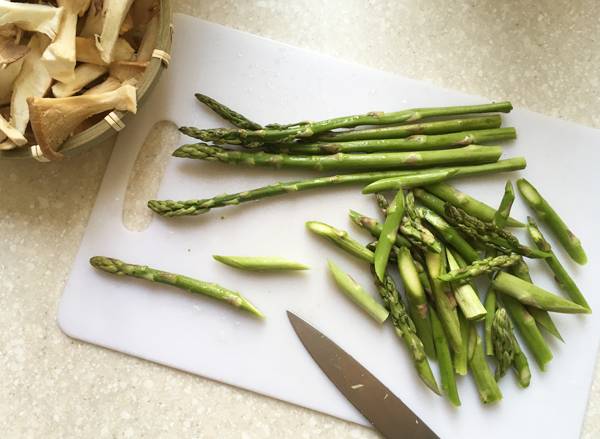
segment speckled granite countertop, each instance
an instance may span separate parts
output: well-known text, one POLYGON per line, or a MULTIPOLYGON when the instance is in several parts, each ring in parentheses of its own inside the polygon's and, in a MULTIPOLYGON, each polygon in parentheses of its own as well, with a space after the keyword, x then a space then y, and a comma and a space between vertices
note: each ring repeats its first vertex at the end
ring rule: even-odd
MULTIPOLYGON (((2 438, 315 438, 375 438, 373 431, 284 403, 69 339, 55 325, 58 301, 81 238, 112 147, 108 145, 67 161, 47 165, 30 162, 0 162, 0 393, 0 430, 2 438)), ((516 106, 600 127, 599 56, 600 3, 595 0, 481 1, 470 0, 386 1, 347 0, 326 1, 174 0, 174 10, 281 41, 455 89, 496 99, 511 99, 516 106)), ((584 438, 600 438, 600 373, 598 368, 584 428, 584 438)))

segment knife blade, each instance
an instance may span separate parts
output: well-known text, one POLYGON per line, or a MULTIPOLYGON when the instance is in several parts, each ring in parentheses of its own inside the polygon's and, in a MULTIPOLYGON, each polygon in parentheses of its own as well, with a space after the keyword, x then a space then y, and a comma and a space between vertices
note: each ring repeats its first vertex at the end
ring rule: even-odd
POLYGON ((395 395, 382 383, 356 360, 318 330, 296 315, 287 310, 288 319, 301 342, 319 367, 338 389, 369 421, 386 439, 440 439, 437 435, 395 395))

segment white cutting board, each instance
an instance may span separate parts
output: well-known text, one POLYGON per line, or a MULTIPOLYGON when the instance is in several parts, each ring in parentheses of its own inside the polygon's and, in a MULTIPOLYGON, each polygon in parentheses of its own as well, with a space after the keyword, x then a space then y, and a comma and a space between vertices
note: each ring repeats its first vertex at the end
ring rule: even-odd
MULTIPOLYGON (((555 357, 544 374, 532 363, 533 378, 529 390, 519 390, 510 374, 501 382, 505 400, 495 407, 481 406, 471 377, 459 380, 463 407, 457 410, 424 388, 416 376, 405 349, 388 326, 378 327, 338 293, 326 271, 326 259, 332 258, 369 288, 372 284, 366 267, 305 230, 304 221, 317 219, 348 230, 368 243, 368 238, 349 223, 348 208, 374 215, 378 214, 371 198, 360 195, 358 188, 339 188, 294 194, 218 210, 202 216, 177 220, 156 218, 144 232, 128 232, 121 223, 122 202, 131 167, 151 126, 159 120, 172 120, 178 125, 219 126, 224 123, 195 101, 193 93, 201 90, 262 123, 317 119, 376 110, 394 110, 411 107, 474 103, 486 100, 344 62, 178 14, 175 18, 173 61, 153 94, 119 136, 60 306, 59 325, 73 337, 360 423, 367 423, 325 377, 305 351, 289 325, 284 310, 293 310, 331 337, 382 380, 443 438, 507 438, 518 432, 518 437, 577 438, 585 411, 600 334, 600 321, 596 316, 555 316, 567 344, 550 341, 555 357), (197 277, 240 290, 268 316, 262 322, 214 301, 134 279, 119 278, 92 270, 87 261, 92 255, 107 255, 197 277), (280 255, 310 264, 312 271, 295 274, 247 274, 212 261, 211 254, 280 255)), ((517 109, 504 120, 519 129, 519 140, 506 148, 506 156, 525 155, 530 163, 525 175, 539 187, 584 241, 591 262, 583 270, 567 263, 595 310, 600 313, 596 266, 600 260, 599 205, 596 192, 600 186, 599 131, 517 109)), ((300 177, 300 172, 252 169, 174 158, 170 160, 157 198, 190 199, 258 187, 267 183, 300 177)), ((458 186, 494 205, 499 201, 506 175, 459 182, 458 186)), ((534 275, 541 285, 556 291, 550 276, 534 263, 534 275)), ((522 219, 527 211, 519 201, 513 212, 522 219)))

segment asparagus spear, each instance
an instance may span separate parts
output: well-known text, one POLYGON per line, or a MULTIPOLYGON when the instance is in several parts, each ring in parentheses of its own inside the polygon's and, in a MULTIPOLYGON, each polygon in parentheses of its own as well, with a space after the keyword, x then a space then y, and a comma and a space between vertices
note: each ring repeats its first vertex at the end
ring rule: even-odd
POLYGON ((497 360, 497 365, 495 373, 496 382, 500 380, 511 366, 514 360, 515 353, 515 349, 513 341, 512 326, 505 308, 499 308, 495 311, 492 327, 492 339, 494 355, 497 360))
POLYGON ((483 274, 495 272, 495 271, 512 266, 521 259, 521 255, 511 254, 509 255, 501 255, 478 260, 467 266, 454 269, 451 264, 451 271, 445 274, 440 279, 447 282, 456 281, 466 281, 483 274))
POLYGON ((248 144, 252 146, 258 146, 265 143, 288 141, 295 139, 303 139, 339 128, 350 128, 363 125, 378 125, 397 124, 417 121, 425 118, 432 117, 494 112, 508 112, 512 110, 511 102, 502 102, 480 105, 431 108, 420 108, 388 113, 380 112, 371 112, 363 115, 347 116, 315 122, 302 122, 291 125, 273 125, 261 130, 227 129, 213 129, 201 130, 191 127, 180 127, 181 132, 204 141, 234 144, 248 144))
MULTIPOLYGON (((329 176, 286 182, 281 182, 247 191, 236 193, 221 195, 206 199, 195 199, 182 201, 164 200, 152 200, 148 202, 148 207, 160 215, 169 217, 204 214, 214 208, 236 205, 245 202, 312 189, 347 184, 365 184, 385 178, 431 171, 413 171, 391 171, 369 172, 329 176)), ((502 160, 492 164, 457 167, 450 168, 459 170, 456 176, 473 176, 524 169, 526 165, 525 158, 519 157, 506 160, 502 160)))
POLYGON ((505 191, 499 207, 494 216, 494 220, 493 221, 495 225, 501 228, 505 227, 507 222, 510 217, 510 212, 515 199, 514 190, 512 185, 510 181, 507 181, 505 187, 505 191))
POLYGON ((363 153, 386 152, 417 151, 424 151, 453 148, 474 144, 478 144, 516 138, 516 132, 514 128, 497 128, 499 129, 482 130, 433 135, 416 135, 405 138, 374 139, 338 142, 295 143, 276 143, 265 146, 265 151, 279 153, 314 155, 327 155, 341 153, 363 153))
POLYGON ((482 402, 487 404, 496 402, 502 400, 502 394, 486 360, 481 340, 474 325, 471 324, 469 339, 469 366, 474 379, 482 402))
POLYGON ((479 259, 479 254, 460 234, 456 229, 451 226, 440 216, 431 210, 419 206, 416 210, 417 214, 431 225, 443 239, 446 243, 450 245, 455 249, 469 262, 473 262, 479 259))
POLYGON ((404 191, 400 189, 387 209, 387 213, 385 221, 382 228, 382 232, 379 238, 374 254, 374 266, 377 277, 382 281, 386 270, 390 253, 395 242, 399 226, 404 214, 404 191))
POLYGON ((419 174, 408 175, 399 177, 388 178, 376 181, 363 188, 362 193, 367 194, 382 192, 388 190, 397 190, 401 188, 407 189, 449 179, 450 178, 457 174, 457 170, 449 169, 447 170, 433 170, 428 173, 424 172, 419 174))
POLYGON ((454 206, 447 202, 445 206, 446 217, 450 223, 466 235, 472 239, 483 244, 488 248, 505 253, 510 253, 512 252, 532 258, 545 258, 549 254, 536 249, 532 249, 521 244, 515 236, 490 222, 485 222, 469 214, 463 210, 454 206))
POLYGON ((436 393, 440 395, 440 392, 426 356, 424 346, 417 334, 413 322, 407 313, 393 281, 387 274, 382 282, 374 276, 375 285, 384 303, 388 310, 397 335, 402 338, 412 356, 414 365, 420 377, 429 388, 436 393))
POLYGON ((587 263, 587 257, 579 239, 574 235, 562 219, 544 198, 540 194, 534 186, 524 179, 518 179, 517 184, 520 193, 527 203, 534 211, 539 218, 541 220, 547 224, 571 257, 575 261, 579 264, 583 265, 587 263))
POLYGON ((428 304, 426 295, 419 278, 416 266, 409 249, 405 247, 401 247, 396 251, 398 269, 404 288, 409 305, 410 313, 416 328, 417 334, 422 341, 427 355, 432 358, 435 358, 435 350, 431 325, 430 309, 428 304))
POLYGON ((419 134, 441 134, 471 130, 492 129, 501 127, 501 117, 498 115, 437 121, 406 125, 401 125, 368 129, 350 130, 326 133, 318 136, 317 140, 337 142, 374 139, 402 138, 419 134))
POLYGON ((226 303, 237 308, 244 310, 258 317, 265 317, 260 311, 245 298, 236 292, 225 288, 217 284, 206 282, 188 277, 183 275, 171 273, 159 270, 146 266, 132 264, 124 262, 118 259, 100 256, 95 256, 90 259, 90 264, 96 268, 112 274, 123 276, 129 276, 176 287, 192 293, 208 296, 226 303))
POLYGON ((443 392, 451 403, 455 406, 460 406, 461 404, 456 384, 455 374, 449 345, 441 323, 434 309, 431 309, 431 318, 432 328, 436 351, 437 358, 439 363, 441 378, 441 385, 443 392))
POLYGON ((446 258, 444 253, 425 252, 425 258, 433 295, 433 299, 441 321, 447 336, 454 352, 459 352, 462 347, 462 341, 460 331, 460 326, 456 310, 456 301, 449 286, 445 283, 439 280, 438 277, 445 272, 446 258))
POLYGON ((520 333, 523 340, 533 355, 541 370, 545 370, 546 366, 552 359, 553 355, 546 341, 540 332, 533 317, 522 304, 515 299, 504 294, 501 298, 512 320, 520 333))
POLYGON ((458 313, 461 332, 462 345, 460 350, 454 354, 454 366, 456 374, 464 376, 468 373, 468 351, 469 343, 470 327, 470 323, 464 316, 461 311, 458 313))
POLYGON ((381 324, 388 318, 389 312, 381 305, 368 293, 350 276, 331 261, 328 261, 329 270, 338 286, 346 296, 356 304, 360 308, 376 321, 381 324))
POLYGON ((486 310, 486 314, 484 322, 484 328, 485 350, 486 355, 490 356, 494 355, 494 350, 492 342, 492 327, 495 314, 496 310, 496 293, 494 289, 490 286, 487 291, 486 297, 484 302, 484 306, 486 310))
MULTIPOLYGON (((378 238, 381 234, 382 230, 382 226, 373 218, 368 217, 357 212, 352 210, 351 209, 349 214, 351 219, 355 224, 364 229, 368 231, 374 238, 378 238)), ((395 246, 410 246, 411 244, 407 239, 400 234, 396 234, 395 246)))
POLYGON ((541 288, 522 280, 515 276, 505 272, 500 272, 492 282, 493 287, 498 291, 506 295, 513 297, 523 304, 527 304, 548 311, 552 311, 566 313, 590 313, 590 310, 582 306, 546 291, 541 288))
POLYGON ((521 348, 513 333, 514 352, 513 367, 518 382, 521 387, 525 388, 529 386, 531 378, 531 373, 528 360, 521 348))
POLYGON ((259 256, 255 257, 241 256, 235 256, 213 255, 214 259, 224 264, 241 270, 258 271, 279 271, 302 270, 306 270, 310 268, 307 265, 292 261, 279 257, 267 257, 259 256))
POLYGON ((241 114, 222 104, 210 97, 197 92, 195 95, 196 99, 207 106, 217 114, 234 125, 239 128, 251 130, 259 130, 263 128, 261 125, 250 120, 241 114))
MULTIPOLYGON (((479 296, 472 284, 468 283, 453 283, 454 296, 464 316, 469 320, 479 320, 485 317, 486 311, 479 298, 479 296)), ((461 265, 465 265, 464 260, 457 260, 460 258, 457 254, 456 256, 448 249, 446 249, 446 253, 449 267, 452 271, 460 270, 461 265)), ((438 278, 443 281, 447 281, 447 274, 443 274, 438 278)))
POLYGON ((529 234, 539 250, 544 251, 551 255, 545 260, 548 265, 554 274, 558 283, 568 294, 572 301, 590 310, 591 310, 590 306, 574 281, 560 262, 551 247, 542 234, 537 225, 530 216, 528 219, 528 230, 529 234))
POLYGON ((328 239, 337 246, 341 248, 350 254, 371 263, 374 261, 374 253, 370 250, 360 243, 352 239, 346 231, 340 230, 321 222, 311 221, 306 223, 306 227, 312 232, 328 239))
MULTIPOLYGON (((407 192, 405 199, 405 209, 407 214, 402 219, 399 230, 404 236, 416 246, 425 250, 429 249, 437 253, 441 252, 441 246, 439 242, 431 232, 430 230, 423 226, 421 221, 414 212, 414 198, 411 192, 407 192)), ((384 215, 387 215, 387 211, 389 204, 386 198, 381 194, 376 194, 377 203, 384 215)))
POLYGON ((205 143, 183 145, 174 151, 173 156, 178 157, 220 162, 236 165, 299 169, 310 169, 320 171, 364 170, 396 169, 405 169, 439 165, 476 164, 497 162, 502 153, 502 148, 494 146, 487 146, 471 145, 457 149, 415 152, 367 153, 355 154, 346 154, 342 153, 324 156, 273 154, 261 152, 249 152, 210 146, 205 143))
MULTIPOLYGON (((559 340, 564 341, 559 331, 548 312, 532 306, 526 306, 527 310, 535 320, 537 324, 538 324, 551 334, 558 338, 559 340)), ((528 266, 522 258, 520 261, 511 267, 510 272, 514 275, 527 282, 533 283, 532 279, 530 275, 528 266)))
MULTIPOLYGON (((445 183, 437 183, 432 185, 427 186, 426 190, 437 197, 455 206, 460 208, 472 216, 486 222, 493 222, 497 210, 482 202, 477 200, 470 196, 445 183)), ((506 225, 510 227, 524 227, 524 224, 512 218, 508 218, 506 225)))

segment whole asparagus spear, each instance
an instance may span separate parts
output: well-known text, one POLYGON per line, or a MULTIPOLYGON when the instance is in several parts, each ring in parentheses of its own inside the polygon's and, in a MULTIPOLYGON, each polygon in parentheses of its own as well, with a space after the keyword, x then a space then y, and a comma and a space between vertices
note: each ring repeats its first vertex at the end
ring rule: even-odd
MULTIPOLYGON (((564 341, 559 331, 548 312, 532 306, 526 306, 527 310, 535 320, 536 323, 538 324, 551 334, 560 340, 564 341)), ((511 267, 509 271, 514 275, 527 282, 533 283, 528 266, 522 258, 520 261, 511 267)))
POLYGON ((502 154, 502 147, 471 145, 457 149, 414 152, 405 152, 346 154, 342 153, 323 156, 276 154, 260 152, 248 152, 211 146, 202 143, 183 145, 174 151, 173 156, 177 157, 221 162, 236 165, 299 169, 310 169, 320 171, 364 170, 396 169, 406 169, 439 165, 476 164, 496 162, 502 154))
POLYGON ((446 217, 448 221, 466 235, 475 241, 480 242, 487 247, 505 253, 510 253, 512 252, 532 258, 545 258, 549 254, 536 249, 532 249, 521 244, 515 236, 501 228, 490 222, 485 222, 469 214, 463 210, 454 206, 447 202, 445 206, 446 217))
POLYGON ((298 143, 272 144, 265 146, 265 151, 277 153, 315 155, 327 155, 341 153, 363 153, 386 152, 417 151, 424 151, 453 148, 474 144, 479 144, 516 138, 516 132, 514 128, 499 128, 487 130, 481 130, 433 135, 416 135, 404 138, 390 139, 377 139, 335 142, 298 143))
POLYGON ((351 238, 347 232, 342 230, 337 229, 325 223, 314 221, 310 221, 306 223, 306 227, 312 232, 329 240, 334 244, 352 255, 373 264, 374 258, 374 253, 363 245, 351 238))
MULTIPOLYGON (((275 196, 324 187, 351 184, 364 184, 385 178, 419 173, 424 171, 413 171, 391 171, 369 172, 329 176, 286 182, 280 182, 251 190, 236 193, 221 195, 205 199, 195 199, 182 201, 164 200, 152 200, 148 202, 148 207, 160 215, 169 217, 204 214, 214 208, 224 207, 275 196)), ((472 176, 525 169, 526 163, 525 158, 519 157, 501 161, 491 164, 457 167, 451 168, 459 170, 455 176, 472 176)))
POLYGON ((573 260, 582 265, 587 264, 587 257, 579 239, 574 235, 562 219, 546 200, 542 197, 534 186, 525 179, 518 179, 517 184, 520 193, 527 203, 535 212, 539 219, 546 223, 557 237, 561 243, 573 260))
POLYGON ((504 308, 498 308, 495 313, 492 326, 492 339, 494 355, 497 360, 497 366, 495 374, 496 381, 500 380, 511 366, 514 360, 515 352, 515 347, 513 341, 512 327, 506 311, 504 308))
POLYGON ((374 279, 377 290, 390 314, 391 320, 395 328, 396 334, 402 338, 412 356, 414 365, 420 377, 429 388, 436 393, 441 394, 430 367, 423 345, 416 332, 414 324, 408 315, 392 279, 387 274, 381 282, 375 275, 374 279))
POLYGON ((400 247, 396 252, 398 270, 408 301, 410 314, 415 325, 417 333, 423 343, 427 355, 431 358, 435 358, 435 351, 431 323, 430 308, 428 304, 426 295, 420 281, 415 263, 409 249, 405 247, 400 247))
POLYGON ((371 112, 363 115, 347 116, 315 122, 301 122, 296 124, 282 126, 276 125, 260 130, 228 129, 213 129, 201 130, 191 127, 185 127, 179 128, 183 133, 204 141, 215 142, 222 142, 230 144, 248 144, 252 146, 259 146, 264 143, 272 143, 306 138, 339 128, 350 128, 363 125, 376 125, 397 124, 416 121, 429 117, 447 116, 478 113, 499 112, 509 112, 513 109, 510 101, 479 105, 430 108, 418 108, 389 113, 379 112, 371 112))
MULTIPOLYGON (((437 197, 455 206, 460 208, 472 216, 486 222, 493 222, 496 213, 496 209, 468 195, 445 183, 436 183, 426 187, 426 190, 437 197)), ((524 224, 512 218, 508 218, 506 225, 510 227, 525 227, 524 224)))
POLYGON ((512 254, 507 255, 501 255, 478 260, 467 266, 452 270, 440 277, 441 280, 448 282, 469 280, 480 275, 493 272, 505 268, 509 267, 520 261, 521 257, 520 255, 512 254))
POLYGON ((529 234, 539 250, 544 251, 551 255, 545 260, 548 265, 554 274, 558 283, 568 294, 572 301, 590 310, 591 310, 590 306, 574 281, 560 262, 553 251, 551 246, 546 240, 539 229, 537 225, 530 216, 528 219, 528 230, 529 234))
POLYGON ((99 256, 95 256, 90 259, 90 264, 96 268, 112 274, 129 276, 172 286, 194 293, 208 296, 226 303, 237 308, 242 309, 258 317, 264 317, 264 315, 245 298, 236 292, 225 288, 217 284, 202 281, 178 274, 171 273, 159 270, 146 266, 130 264, 114 258, 99 256))
POLYGON ((377 139, 402 138, 419 134, 441 134, 471 130, 492 129, 501 127, 501 117, 497 115, 427 122, 415 124, 391 126, 389 127, 340 131, 327 133, 317 136, 317 140, 336 142, 377 139))
POLYGON ((515 276, 501 271, 492 282, 493 287, 498 291, 517 299, 521 303, 530 305, 548 311, 552 311, 566 313, 590 313, 590 310, 580 305, 548 292, 541 288, 522 280, 515 276))
POLYGON ((441 383, 443 392, 451 403, 458 408, 461 404, 456 384, 455 372, 449 345, 444 330, 435 310, 431 308, 431 319, 433 335, 436 349, 436 355, 439 363, 441 378, 441 383))
POLYGON ((204 104, 224 119, 228 121, 238 128, 253 130, 259 130, 263 128, 261 125, 250 120, 241 114, 222 104, 210 97, 197 92, 195 95, 196 99, 204 104))
POLYGON ((402 189, 399 189, 392 202, 387 209, 387 213, 385 221, 382 228, 382 232, 379 238, 374 254, 374 264, 375 272, 379 280, 383 280, 384 275, 388 264, 389 256, 396 239, 399 226, 404 214, 404 193, 402 189))

